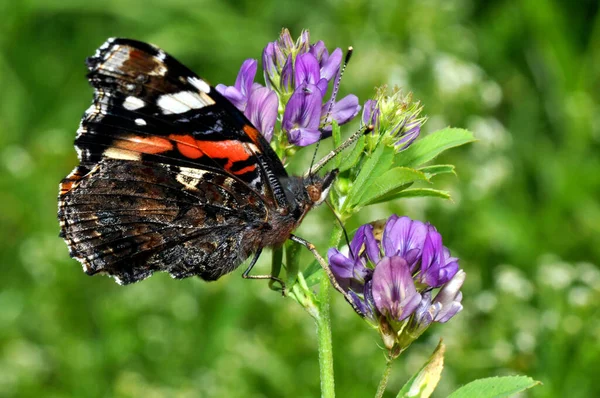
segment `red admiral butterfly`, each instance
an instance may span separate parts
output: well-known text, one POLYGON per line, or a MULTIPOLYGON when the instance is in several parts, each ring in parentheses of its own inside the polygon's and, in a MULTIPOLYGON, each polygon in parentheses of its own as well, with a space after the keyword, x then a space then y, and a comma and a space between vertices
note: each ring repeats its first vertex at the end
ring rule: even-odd
POLYGON ((239 110, 207 83, 161 49, 143 42, 118 38, 107 40, 87 62, 89 81, 95 90, 93 104, 84 114, 74 143, 81 163, 60 184, 58 215, 61 227, 61 235, 69 247, 71 256, 81 262, 87 274, 105 273, 115 278, 118 283, 127 284, 147 278, 155 271, 165 271, 177 279, 197 275, 206 280, 214 280, 234 270, 254 252, 254 256, 243 276, 251 278, 248 273, 265 247, 278 246, 290 238, 306 245, 314 251, 310 244, 291 234, 309 210, 323 201, 336 175, 336 170, 323 176, 307 178, 288 176, 280 160, 263 137, 239 110))

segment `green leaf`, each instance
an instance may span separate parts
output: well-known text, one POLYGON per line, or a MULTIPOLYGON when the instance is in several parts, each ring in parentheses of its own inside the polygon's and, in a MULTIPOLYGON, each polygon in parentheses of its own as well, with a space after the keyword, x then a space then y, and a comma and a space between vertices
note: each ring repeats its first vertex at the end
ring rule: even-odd
POLYGON ((504 377, 494 377, 475 380, 463 386, 448 396, 448 398, 497 398, 508 397, 540 384, 540 382, 526 376, 506 376, 504 377))
POLYGON ((396 167, 374 178, 370 183, 366 184, 360 197, 356 202, 360 205, 367 203, 371 203, 393 192, 397 192, 397 189, 415 181, 426 181, 427 179, 425 174, 415 169, 403 167, 396 167))
POLYGON ((432 133, 416 141, 407 149, 398 153, 395 158, 395 165, 402 166, 414 167, 425 163, 431 160, 447 149, 463 145, 475 141, 473 134, 467 130, 456 128, 446 128, 432 133))
POLYGON ((315 286, 320 282, 321 276, 320 271, 323 269, 315 259, 303 273, 306 282, 309 287, 315 286))
POLYGON ((449 192, 435 189, 427 188, 419 188, 405 189, 413 184, 408 184, 404 186, 381 197, 375 198, 375 199, 364 204, 366 206, 390 201, 395 200, 400 198, 423 197, 436 197, 444 199, 451 199, 449 192))
POLYGON ((351 208, 355 206, 358 202, 363 193, 365 186, 369 185, 373 179, 385 172, 389 169, 392 164, 394 155, 394 150, 391 148, 384 145, 379 145, 371 155, 370 155, 361 168, 359 173, 353 183, 343 207, 342 211, 349 207, 351 208))
POLYGON ((420 171, 424 173, 428 178, 429 179, 434 176, 441 174, 446 174, 450 173, 456 175, 455 170, 455 166, 450 164, 446 164, 442 165, 435 165, 423 167, 418 169, 420 171))
POLYGON ((443 368, 445 347, 441 339, 440 342, 429 359, 416 375, 414 375, 402 388, 398 393, 397 398, 406 398, 411 397, 428 398, 432 393, 436 387, 440 379, 443 368))
POLYGON ((349 155, 342 160, 337 168, 342 172, 348 170, 354 166, 358 162, 363 151, 365 146, 365 141, 366 139, 364 135, 358 139, 349 155))

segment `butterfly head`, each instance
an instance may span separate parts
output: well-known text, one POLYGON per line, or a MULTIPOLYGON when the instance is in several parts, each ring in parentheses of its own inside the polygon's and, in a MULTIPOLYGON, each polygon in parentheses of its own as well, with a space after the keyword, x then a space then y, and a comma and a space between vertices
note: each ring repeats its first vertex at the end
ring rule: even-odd
POLYGON ((304 180, 304 187, 309 199, 311 206, 312 207, 319 205, 324 202, 328 195, 334 181, 338 173, 338 169, 334 169, 321 178, 313 176, 310 178, 304 180))

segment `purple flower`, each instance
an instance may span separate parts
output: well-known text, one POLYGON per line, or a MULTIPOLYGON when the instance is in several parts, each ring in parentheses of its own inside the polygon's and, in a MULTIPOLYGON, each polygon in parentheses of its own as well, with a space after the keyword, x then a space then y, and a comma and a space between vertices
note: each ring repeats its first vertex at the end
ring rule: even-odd
POLYGON ((319 131, 322 96, 321 91, 313 84, 304 83, 295 90, 287 104, 283 117, 282 126, 283 130, 287 133, 289 142, 298 146, 306 146, 316 142, 321 138, 321 132, 319 131))
POLYGON ((413 313, 421 301, 421 295, 417 292, 407 263, 402 257, 396 256, 391 257, 384 257, 378 262, 373 275, 373 281, 372 292, 376 307, 384 315, 396 321, 401 321, 405 319, 413 313))
POLYGON ((347 292, 359 315, 378 327, 385 345, 393 356, 397 355, 419 336, 434 322, 445 323, 462 309, 461 301, 462 295, 460 291, 466 275, 463 270, 458 270, 458 260, 450 256, 449 251, 442 243, 441 235, 430 224, 408 218, 392 215, 385 224, 381 236, 375 236, 373 226, 369 224, 362 225, 357 231, 351 242, 349 255, 344 255, 335 248, 328 249, 328 258, 333 273, 340 286, 347 292), (436 296, 432 295, 438 287, 436 296))
POLYGON ((267 139, 271 140, 277 120, 280 116, 282 131, 288 135, 286 140, 277 140, 284 146, 288 143, 299 146, 306 146, 330 135, 332 121, 335 120, 339 126, 348 122, 358 114, 360 107, 357 96, 349 95, 337 102, 335 97, 337 90, 333 91, 330 99, 323 103, 331 81, 336 78, 335 86, 339 84, 342 51, 338 47, 330 54, 322 40, 311 46, 309 31, 303 31, 295 43, 288 30, 284 29, 276 41, 268 43, 262 53, 262 65, 266 88, 254 81, 257 70, 257 61, 249 59, 244 62, 233 86, 217 85, 216 89, 242 111, 267 139))

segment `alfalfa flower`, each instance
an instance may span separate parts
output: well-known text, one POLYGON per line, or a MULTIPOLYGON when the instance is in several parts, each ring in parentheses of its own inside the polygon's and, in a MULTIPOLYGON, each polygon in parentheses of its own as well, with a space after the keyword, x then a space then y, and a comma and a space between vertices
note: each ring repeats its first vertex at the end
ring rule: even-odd
POLYGON ((328 258, 332 270, 338 282, 351 298, 359 314, 379 330, 385 345, 392 357, 397 356, 428 328, 432 322, 445 323, 462 309, 460 289, 465 279, 465 274, 458 266, 458 259, 450 256, 448 249, 442 245, 441 234, 430 224, 404 217, 393 215, 387 221, 381 236, 374 236, 372 224, 366 224, 360 227, 351 242, 348 255, 343 254, 336 248, 329 249, 328 258))

